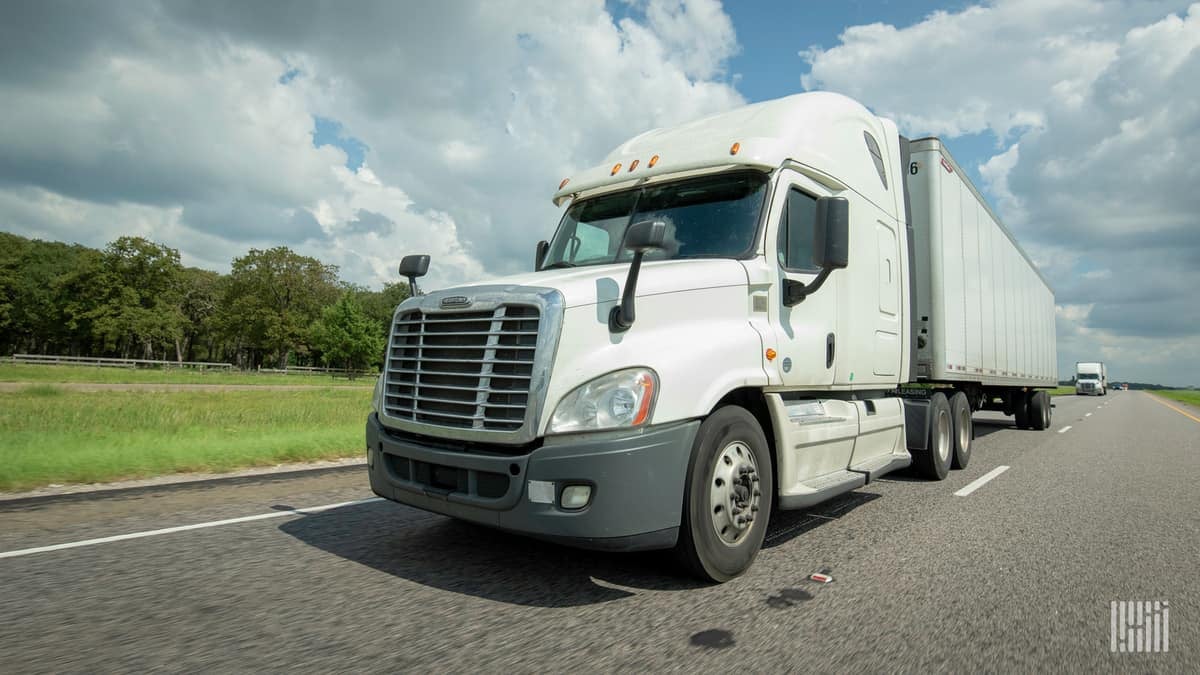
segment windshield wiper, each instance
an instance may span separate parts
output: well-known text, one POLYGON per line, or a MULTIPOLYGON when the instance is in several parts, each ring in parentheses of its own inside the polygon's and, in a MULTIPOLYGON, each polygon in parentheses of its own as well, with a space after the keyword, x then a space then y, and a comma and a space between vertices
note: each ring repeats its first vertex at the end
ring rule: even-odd
POLYGON ((575 267, 575 264, 567 261, 558 261, 542 267, 543 270, 550 269, 557 269, 575 267))

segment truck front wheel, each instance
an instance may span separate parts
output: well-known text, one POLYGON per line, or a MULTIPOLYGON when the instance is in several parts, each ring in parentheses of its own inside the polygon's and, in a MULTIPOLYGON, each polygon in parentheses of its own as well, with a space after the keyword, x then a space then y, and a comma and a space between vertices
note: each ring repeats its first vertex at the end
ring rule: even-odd
POLYGON ((751 565, 764 540, 773 498, 773 470, 767 440, 756 418, 745 409, 737 406, 726 406, 713 413, 701 425, 693 446, 686 482, 680 534, 676 552, 684 566, 693 574, 706 581, 723 582, 738 576, 751 565))

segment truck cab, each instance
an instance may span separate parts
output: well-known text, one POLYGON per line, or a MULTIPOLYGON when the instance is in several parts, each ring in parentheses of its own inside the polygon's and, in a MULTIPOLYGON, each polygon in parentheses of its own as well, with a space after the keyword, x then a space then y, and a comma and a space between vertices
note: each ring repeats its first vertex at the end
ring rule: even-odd
MULTIPOLYGON (((915 352, 911 223, 906 185, 907 145, 893 124, 840 94, 808 93, 743 108, 676 127, 645 132, 618 147, 600 164, 562 181, 553 202, 567 207, 551 239, 537 244, 535 272, 413 296, 399 306, 366 432, 371 487, 385 498, 461 519, 580 547, 610 550, 674 548, 689 571, 714 582, 731 579, 749 566, 762 543, 772 508, 804 508, 918 461, 923 473, 941 479, 950 465, 965 465, 953 437, 969 443, 969 417, 956 423, 945 395, 930 391, 906 400, 890 394, 909 379, 915 352)), ((415 260, 403 272, 414 278, 424 267, 415 260)))
POLYGON ((1103 396, 1107 394, 1108 386, 1104 364, 1100 362, 1076 362, 1076 382, 1075 386, 1077 395, 1090 395, 1103 396))

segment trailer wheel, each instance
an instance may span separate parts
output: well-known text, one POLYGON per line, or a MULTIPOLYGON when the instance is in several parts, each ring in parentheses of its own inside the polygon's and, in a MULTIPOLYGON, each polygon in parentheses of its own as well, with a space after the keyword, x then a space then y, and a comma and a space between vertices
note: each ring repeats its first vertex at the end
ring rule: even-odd
POLYGON ((929 400, 929 435, 925 449, 912 451, 913 465, 920 476, 935 480, 942 480, 947 476, 953 452, 953 424, 950 405, 943 393, 939 392, 932 395, 929 400))
POLYGON ((949 400, 953 425, 953 452, 951 460, 951 469, 963 469, 967 467, 973 442, 973 424, 972 413, 968 397, 964 392, 958 391, 949 400))
POLYGON ((1043 391, 1036 391, 1030 396, 1029 409, 1028 415, 1031 427, 1036 430, 1044 430, 1050 427, 1051 422, 1052 412, 1050 398, 1047 392, 1043 391))
POLYGON ((750 566, 762 546, 773 501, 774 484, 769 446, 759 423, 751 413, 739 406, 726 406, 713 413, 700 425, 690 458, 676 555, 688 571, 705 581, 724 582, 738 576, 750 566))
POLYGON ((1013 406, 1016 425, 1018 429, 1027 429, 1030 425, 1030 398, 1026 391, 1016 391, 1013 396, 1013 406))

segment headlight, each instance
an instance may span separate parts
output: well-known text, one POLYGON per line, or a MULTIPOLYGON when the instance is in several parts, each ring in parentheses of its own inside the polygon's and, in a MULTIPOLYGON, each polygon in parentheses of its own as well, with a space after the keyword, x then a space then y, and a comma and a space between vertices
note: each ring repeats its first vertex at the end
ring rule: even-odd
POLYGON ((371 407, 374 412, 379 413, 383 395, 384 377, 382 374, 377 377, 377 381, 373 391, 371 402, 371 407))
POLYGON ((562 399, 552 416, 548 433, 558 433, 636 427, 648 422, 652 414, 658 383, 656 374, 648 368, 635 368, 615 372, 597 378, 575 389, 562 399))

